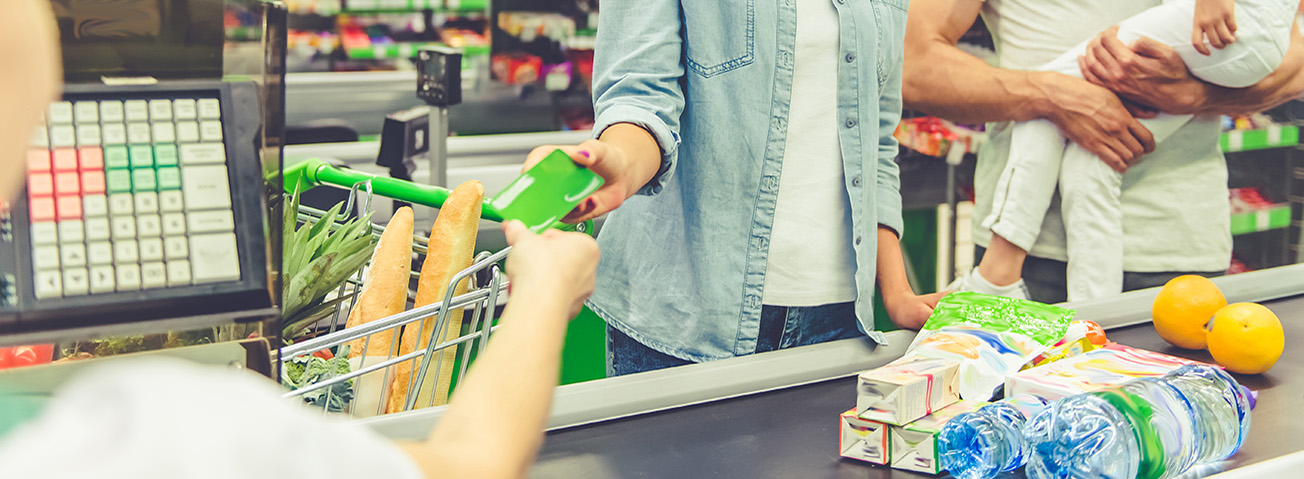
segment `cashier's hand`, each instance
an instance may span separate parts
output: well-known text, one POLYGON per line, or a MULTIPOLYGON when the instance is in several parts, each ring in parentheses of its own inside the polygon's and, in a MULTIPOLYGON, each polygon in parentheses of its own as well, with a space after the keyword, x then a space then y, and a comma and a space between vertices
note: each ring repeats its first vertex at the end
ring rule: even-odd
POLYGON ((921 328, 932 313, 939 301, 952 291, 945 291, 923 295, 917 295, 907 291, 883 298, 885 307, 893 323, 902 328, 917 330, 921 328))
POLYGON ((502 224, 507 241, 513 248, 507 259, 506 267, 513 296, 518 295, 560 299, 568 310, 567 319, 574 317, 594 290, 596 265, 600 256, 596 241, 586 234, 550 229, 539 235, 532 233, 521 222, 512 220, 502 224))

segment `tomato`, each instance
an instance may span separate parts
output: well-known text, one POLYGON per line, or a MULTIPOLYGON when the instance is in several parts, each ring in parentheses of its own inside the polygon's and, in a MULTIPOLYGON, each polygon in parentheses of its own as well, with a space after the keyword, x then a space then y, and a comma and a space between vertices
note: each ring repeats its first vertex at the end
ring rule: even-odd
POLYGON ((328 349, 323 349, 316 352, 312 353, 313 356, 326 360, 334 359, 333 353, 328 349))
POLYGON ((5 348, 0 348, 0 369, 5 369, 49 363, 52 359, 53 353, 53 344, 40 344, 42 345, 20 346, 5 348))

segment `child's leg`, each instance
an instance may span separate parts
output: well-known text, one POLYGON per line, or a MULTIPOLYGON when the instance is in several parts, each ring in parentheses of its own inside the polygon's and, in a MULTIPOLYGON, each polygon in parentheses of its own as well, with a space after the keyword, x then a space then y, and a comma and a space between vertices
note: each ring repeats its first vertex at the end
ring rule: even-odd
POLYGON ((1235 15, 1238 28, 1235 42, 1222 49, 1209 48, 1212 54, 1207 56, 1197 52, 1191 44, 1195 0, 1168 0, 1163 4, 1149 9, 1120 22, 1118 38, 1129 45, 1141 37, 1149 37, 1175 49, 1194 76, 1210 83, 1231 88, 1241 88, 1256 84, 1279 67, 1289 45, 1297 1, 1292 5, 1290 0, 1240 0, 1235 3, 1235 15))
POLYGON ((1050 205, 1058 180, 1062 153, 1067 140, 1060 133, 1057 126, 1047 119, 1016 123, 1012 128, 1010 153, 1007 162, 997 183, 991 213, 982 224, 993 232, 993 238, 978 267, 980 274, 987 280, 998 286, 1013 284, 1020 279, 1023 260, 1039 234, 1042 221, 1050 205))
POLYGON ((1065 225, 1067 246, 1069 258, 1067 272, 1068 300, 1075 301, 1099 298, 1118 294, 1122 291, 1123 275, 1123 234, 1120 196, 1121 176, 1088 151, 1076 144, 1070 144, 1065 151, 1059 184, 1062 202, 1061 209, 1065 225))

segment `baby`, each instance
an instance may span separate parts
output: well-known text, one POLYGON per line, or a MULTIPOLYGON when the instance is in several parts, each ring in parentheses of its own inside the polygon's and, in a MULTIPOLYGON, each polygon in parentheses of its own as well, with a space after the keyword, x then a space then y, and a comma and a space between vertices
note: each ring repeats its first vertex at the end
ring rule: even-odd
MULTIPOLYGON (((1120 199, 1121 174, 1082 147, 1068 141, 1049 119, 1016 123, 1011 130, 1011 153, 996 187, 991 214, 981 223, 993 232, 991 245, 981 260, 983 264, 1022 263, 1041 230, 1041 224, 1058 185, 1066 232, 1068 299, 1072 301, 1105 297, 1121 292, 1123 280, 1123 237, 1120 199)), ((1118 37, 1127 44, 1145 36, 1174 48, 1194 76, 1209 83, 1230 88, 1253 86, 1279 67, 1288 48, 1299 0, 1168 0, 1119 23, 1118 37)), ((1021 298, 1027 295, 1021 278, 1012 284, 996 285, 981 276, 976 268, 948 288, 1021 298)), ((1190 120, 1190 115, 1160 115, 1156 119, 1141 120, 1158 144, 1190 120)), ((1086 41, 1040 69, 1082 78, 1077 58, 1087 49, 1086 41)))

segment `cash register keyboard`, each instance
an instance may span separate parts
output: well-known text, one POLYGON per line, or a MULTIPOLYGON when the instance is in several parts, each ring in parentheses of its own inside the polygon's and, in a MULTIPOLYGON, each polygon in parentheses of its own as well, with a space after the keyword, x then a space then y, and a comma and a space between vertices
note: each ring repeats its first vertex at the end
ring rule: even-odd
POLYGON ((28 155, 28 197, 34 289, 37 300, 239 281, 240 269, 223 134, 221 106, 216 96, 206 97, 88 99, 57 102, 50 105, 43 127, 34 133, 28 155))

